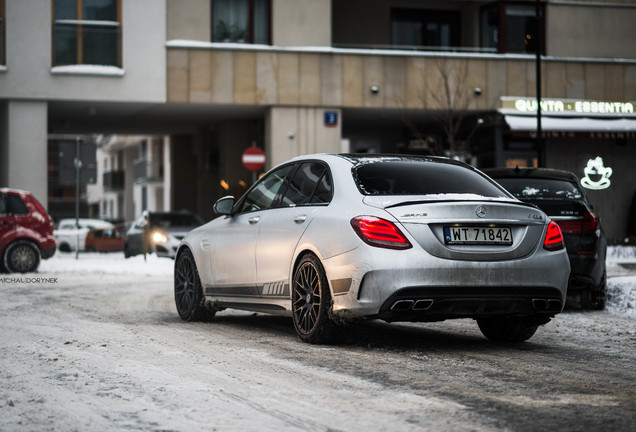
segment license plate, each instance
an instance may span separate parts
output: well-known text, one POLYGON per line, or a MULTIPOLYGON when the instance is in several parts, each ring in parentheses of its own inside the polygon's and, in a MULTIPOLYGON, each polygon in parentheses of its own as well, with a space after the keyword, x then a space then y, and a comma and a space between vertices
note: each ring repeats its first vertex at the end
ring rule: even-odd
POLYGON ((512 231, 510 227, 490 227, 468 226, 444 226, 444 233, 445 243, 451 245, 512 245, 512 231))

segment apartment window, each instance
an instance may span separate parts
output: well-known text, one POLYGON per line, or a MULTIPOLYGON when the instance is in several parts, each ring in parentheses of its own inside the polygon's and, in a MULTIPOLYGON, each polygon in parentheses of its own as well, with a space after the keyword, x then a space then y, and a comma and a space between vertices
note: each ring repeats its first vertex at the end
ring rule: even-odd
POLYGON ((5 0, 0 0, 0 65, 6 65, 5 50, 5 0))
POLYGON ((270 0, 212 0, 212 40, 216 42, 230 42, 260 44, 270 44, 270 0))
POLYGON ((53 0, 53 65, 95 65, 122 66, 121 61, 121 0, 53 0))
MULTIPOLYGON (((508 2, 498 2, 485 6, 481 11, 481 44, 483 48, 489 48, 501 53, 536 53, 536 45, 538 38, 538 28, 536 16, 536 9, 535 4, 508 2)), ((544 6, 542 3, 541 12, 542 28, 545 28, 544 6)), ((541 46, 541 52, 545 54, 545 42, 541 46)), ((542 41, 545 41, 544 32, 542 32, 542 41)))
POLYGON ((457 47, 460 45, 460 21, 461 17, 458 11, 407 9, 393 9, 391 14, 392 30, 392 45, 397 46, 438 47, 440 48, 457 47))

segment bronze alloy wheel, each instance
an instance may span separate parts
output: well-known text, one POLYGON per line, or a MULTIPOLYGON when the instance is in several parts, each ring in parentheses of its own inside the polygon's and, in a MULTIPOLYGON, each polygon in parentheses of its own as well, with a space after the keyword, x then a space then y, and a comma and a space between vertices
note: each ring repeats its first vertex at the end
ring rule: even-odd
POLYGON ((312 343, 334 343, 342 331, 329 317, 329 309, 331 305, 331 298, 327 281, 323 268, 319 261, 314 255, 308 254, 301 259, 294 273, 292 284, 292 312, 294 324, 297 333, 302 340, 312 343))

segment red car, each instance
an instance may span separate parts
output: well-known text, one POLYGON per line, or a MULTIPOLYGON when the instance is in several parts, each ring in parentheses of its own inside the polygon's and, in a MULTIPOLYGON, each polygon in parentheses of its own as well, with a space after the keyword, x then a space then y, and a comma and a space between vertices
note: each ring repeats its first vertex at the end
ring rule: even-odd
POLYGON ((56 248, 56 241, 53 235, 54 224, 52 219, 44 208, 33 196, 30 192, 6 188, 0 188, 0 271, 26 273, 36 271, 41 259, 48 259, 54 255, 56 248))

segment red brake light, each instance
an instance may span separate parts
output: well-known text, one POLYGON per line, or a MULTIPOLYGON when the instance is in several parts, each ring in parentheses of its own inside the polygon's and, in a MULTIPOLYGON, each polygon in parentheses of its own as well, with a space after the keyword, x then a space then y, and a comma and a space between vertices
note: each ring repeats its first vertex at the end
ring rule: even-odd
POLYGON ((413 247, 409 241, 394 223, 380 218, 369 216, 360 216, 352 219, 351 224, 353 228, 360 238, 366 243, 373 246, 394 249, 407 249, 413 247))
POLYGON ((544 249, 550 251, 554 251, 559 250, 564 248, 563 236, 561 230, 561 229, 557 223, 553 221, 551 221, 547 228, 546 235, 544 241, 544 249))

